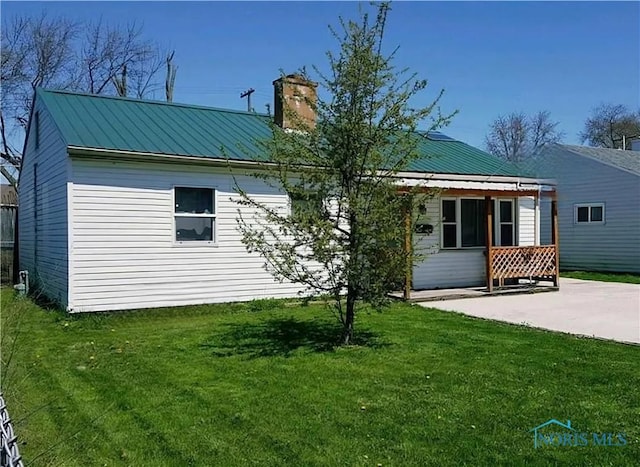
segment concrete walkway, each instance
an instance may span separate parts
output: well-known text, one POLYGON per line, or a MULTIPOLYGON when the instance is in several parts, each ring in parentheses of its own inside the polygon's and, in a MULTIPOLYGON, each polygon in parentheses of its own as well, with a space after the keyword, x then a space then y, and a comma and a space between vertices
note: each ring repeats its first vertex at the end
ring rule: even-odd
POLYGON ((457 312, 473 316, 575 334, 614 340, 623 342, 640 344, 640 285, 606 282, 601 282, 562 278, 559 292, 505 296, 470 298, 437 302, 418 303, 422 306, 457 312))

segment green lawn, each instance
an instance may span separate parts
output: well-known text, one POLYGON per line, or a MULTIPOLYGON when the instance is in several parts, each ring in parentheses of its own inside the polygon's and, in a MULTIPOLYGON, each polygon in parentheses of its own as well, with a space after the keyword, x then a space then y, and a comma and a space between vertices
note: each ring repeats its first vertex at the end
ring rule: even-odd
POLYGON ((356 321, 360 345, 335 349, 332 344, 338 332, 333 317, 320 306, 303 307, 274 301, 69 317, 58 311, 46 311, 4 289, 2 294, 3 360, 9 359, 12 339, 18 329, 17 346, 2 384, 27 465, 102 466, 250 465, 271 466, 543 465, 636 465, 640 455, 640 347, 586 339, 486 321, 400 303, 381 313, 363 310, 356 321), (584 432, 625 432, 626 446, 545 447, 534 450, 531 428, 554 417, 584 432))
POLYGON ((618 282, 625 283, 640 284, 640 275, 635 274, 615 273, 600 272, 578 271, 564 271, 559 274, 563 277, 578 279, 609 282, 618 282))

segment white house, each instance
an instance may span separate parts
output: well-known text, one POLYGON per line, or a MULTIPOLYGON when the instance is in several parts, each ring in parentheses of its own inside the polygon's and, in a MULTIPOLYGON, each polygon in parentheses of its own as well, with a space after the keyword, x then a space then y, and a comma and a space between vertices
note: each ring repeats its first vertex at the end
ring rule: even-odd
MULTIPOLYGON (((565 269, 640 273, 640 152, 555 144, 545 146, 535 163, 539 173, 553 177, 557 182, 558 217, 560 234, 560 268, 565 269)), ((548 227, 551 218, 549 204, 542 203, 542 225, 548 227)), ((543 228, 543 241, 549 241, 548 231, 543 228)))
MULTIPOLYGON (((256 138, 269 137, 268 115, 161 102, 88 95, 38 89, 34 98, 19 185, 19 224, 20 268, 27 271, 42 292, 71 312, 99 311, 195 304, 295 296, 300 288, 294 284, 276 282, 263 268, 262 258, 246 252, 236 228, 237 201, 232 174, 248 193, 283 210, 289 208, 288 196, 245 174, 256 164, 249 156, 256 138)), ((554 247, 541 247, 539 200, 554 184, 522 175, 518 170, 486 153, 438 133, 423 134, 420 149, 424 156, 399 177, 398 184, 443 188, 441 195, 422 208, 423 220, 417 232, 419 245, 434 253, 414 268, 411 286, 415 289, 493 284, 495 279, 541 276, 557 279, 557 253, 554 247), (508 265, 510 259, 520 261, 520 266, 508 265)), ((285 105, 289 105, 294 87, 307 85, 289 77, 273 82, 284 90, 285 105)), ((284 125, 281 109, 276 101, 276 121, 284 125)))

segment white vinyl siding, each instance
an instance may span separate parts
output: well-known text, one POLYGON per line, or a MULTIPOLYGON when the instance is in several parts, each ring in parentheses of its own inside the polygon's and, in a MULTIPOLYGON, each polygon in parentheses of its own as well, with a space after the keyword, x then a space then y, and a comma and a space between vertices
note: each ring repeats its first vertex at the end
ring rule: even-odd
POLYGON ((426 202, 426 212, 421 217, 420 221, 434 226, 433 232, 429 234, 422 234, 414 233, 414 242, 417 254, 424 255, 424 260, 415 266, 413 272, 413 289, 422 289, 460 287, 482 285, 485 279, 485 257, 482 248, 456 249, 441 249, 441 198, 435 197, 426 202))
MULTIPOLYGON (((250 300, 259 298, 295 296, 300 289, 298 285, 277 282, 263 267, 264 260, 256 254, 249 254, 241 242, 236 220, 239 207, 246 219, 252 216, 253 208, 239 205, 233 201, 239 199, 233 188, 233 179, 226 168, 192 167, 174 164, 92 161, 78 158, 73 160, 73 189, 72 304, 73 311, 98 311, 250 300), (187 249, 174 241, 174 187, 208 187, 216 190, 217 205, 216 209, 217 245, 192 243, 187 249)), ((252 177, 237 175, 239 184, 255 198, 285 212, 289 209, 288 197, 252 177)))
POLYGON ((517 218, 519 221, 516 227, 516 232, 518 240, 517 244, 520 246, 531 246, 539 244, 539 239, 536 232, 538 230, 537 223, 539 215, 534 196, 519 197, 517 201, 518 211, 517 218))
MULTIPOLYGON (((560 266, 564 271, 573 269, 640 273, 640 176, 564 150, 550 153, 539 162, 557 179, 560 266), (604 205, 604 223, 575 223, 575 204, 584 205, 604 205)), ((543 243, 551 241, 551 203, 548 198, 542 202, 541 207, 543 243)))
POLYGON ((37 291, 65 308, 68 301, 68 268, 67 189, 68 167, 66 146, 48 112, 39 99, 37 99, 23 160, 23 166, 19 183, 19 269, 29 271, 31 284, 37 291))
POLYGON ((552 229, 551 212, 552 198, 549 196, 542 196, 539 201, 540 205, 539 209, 540 213, 540 245, 550 245, 552 241, 552 229))

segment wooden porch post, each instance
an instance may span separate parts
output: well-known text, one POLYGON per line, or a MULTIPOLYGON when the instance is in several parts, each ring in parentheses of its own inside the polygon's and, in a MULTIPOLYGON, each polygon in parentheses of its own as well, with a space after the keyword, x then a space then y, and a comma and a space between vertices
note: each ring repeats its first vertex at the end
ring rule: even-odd
POLYGON ((410 195, 405 195, 406 198, 404 218, 405 224, 405 240, 404 244, 406 261, 405 266, 405 276, 404 291, 403 295, 405 300, 410 300, 412 281, 413 258, 412 251, 412 199, 410 195))
POLYGON ((493 204, 491 196, 485 196, 486 225, 485 234, 486 232, 486 268, 487 288, 490 293, 493 289, 492 253, 493 212, 493 204))
POLYGON ((559 287, 559 244, 558 221, 557 200, 554 195, 551 206, 552 218, 552 231, 551 235, 552 241, 555 251, 555 273, 553 282, 555 287, 559 287))

